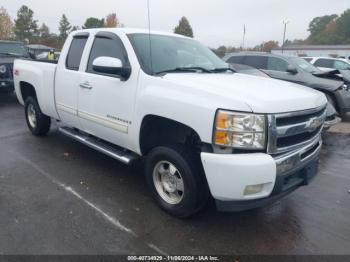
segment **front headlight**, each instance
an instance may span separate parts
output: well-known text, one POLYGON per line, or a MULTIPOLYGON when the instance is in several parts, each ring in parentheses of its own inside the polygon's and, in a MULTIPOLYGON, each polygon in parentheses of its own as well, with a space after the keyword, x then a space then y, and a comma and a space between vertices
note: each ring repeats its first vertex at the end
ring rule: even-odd
POLYGON ((221 110, 219 110, 216 115, 215 122, 215 128, 213 138, 213 143, 219 146, 230 147, 240 149, 251 149, 249 150, 264 149, 265 147, 266 141, 266 123, 265 116, 263 115, 233 112, 221 110))
POLYGON ((3 73, 1 74, 6 73, 7 69, 5 65, 1 65, 0 68, 0 73, 3 73))

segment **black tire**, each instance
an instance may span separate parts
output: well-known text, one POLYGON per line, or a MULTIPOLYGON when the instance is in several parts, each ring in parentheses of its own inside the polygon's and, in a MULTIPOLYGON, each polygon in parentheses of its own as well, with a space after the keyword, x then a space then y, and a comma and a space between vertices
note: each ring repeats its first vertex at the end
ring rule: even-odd
POLYGON ((32 97, 28 97, 25 102, 25 116, 28 127, 32 134, 36 136, 43 136, 47 134, 49 132, 51 124, 51 118, 47 116, 42 113, 40 108, 36 99, 32 97), (33 123, 33 119, 29 119, 31 114, 35 119, 34 118, 35 123, 33 123), (28 112, 30 111, 31 113, 28 112))
POLYGON ((169 147, 156 147, 150 152, 146 158, 145 172, 147 183, 151 191, 153 197, 159 206, 168 213, 174 216, 182 218, 189 217, 193 215, 202 209, 208 201, 209 195, 209 191, 203 170, 199 155, 193 152, 189 149, 183 146, 171 146, 169 147), (165 160, 175 166, 178 171, 183 182, 183 193, 181 201, 178 203, 171 204, 164 199, 156 189, 156 182, 154 182, 154 171, 159 163, 165 160))

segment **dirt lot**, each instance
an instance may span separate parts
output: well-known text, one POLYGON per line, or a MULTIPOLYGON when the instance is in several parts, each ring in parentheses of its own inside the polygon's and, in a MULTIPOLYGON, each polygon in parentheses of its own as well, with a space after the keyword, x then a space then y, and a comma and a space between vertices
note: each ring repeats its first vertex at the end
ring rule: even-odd
POLYGON ((251 211, 231 214, 219 213, 211 206, 191 220, 178 220, 162 212, 152 201, 145 185, 141 167, 127 167, 60 134, 54 127, 49 136, 44 138, 36 138, 30 135, 25 124, 23 110, 14 97, 0 95, 0 254, 157 254, 161 253, 176 254, 350 254, 350 116, 346 118, 347 123, 340 124, 325 135, 319 174, 310 186, 301 188, 286 198, 270 206, 251 211))

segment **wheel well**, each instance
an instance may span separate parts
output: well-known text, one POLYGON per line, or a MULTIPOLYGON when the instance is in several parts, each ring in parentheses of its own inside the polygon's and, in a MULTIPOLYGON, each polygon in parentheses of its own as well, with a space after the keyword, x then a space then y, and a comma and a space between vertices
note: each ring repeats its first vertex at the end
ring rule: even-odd
POLYGON ((201 140, 199 136, 193 129, 188 126, 178 122, 170 119, 152 115, 148 115, 143 119, 141 127, 140 138, 140 145, 141 153, 145 155, 153 148, 157 146, 173 144, 183 144, 193 146, 199 152, 201 149, 201 140))
POLYGON ((26 82, 20 82, 20 85, 21 95, 24 103, 28 97, 32 97, 36 99, 37 99, 36 94, 35 88, 30 84, 26 82))

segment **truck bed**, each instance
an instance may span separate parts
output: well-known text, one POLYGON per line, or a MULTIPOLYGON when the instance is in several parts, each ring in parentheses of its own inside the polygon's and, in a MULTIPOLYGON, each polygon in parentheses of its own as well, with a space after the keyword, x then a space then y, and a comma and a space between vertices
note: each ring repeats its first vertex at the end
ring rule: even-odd
POLYGON ((41 60, 21 59, 16 59, 14 63, 14 71, 19 74, 14 76, 15 83, 15 87, 17 96, 20 103, 22 104, 26 103, 20 95, 20 89, 23 84, 28 82, 35 86, 35 88, 37 91, 37 96, 40 107, 43 113, 47 115, 57 119, 58 115, 55 107, 54 90, 55 75, 57 66, 57 62, 41 60))

